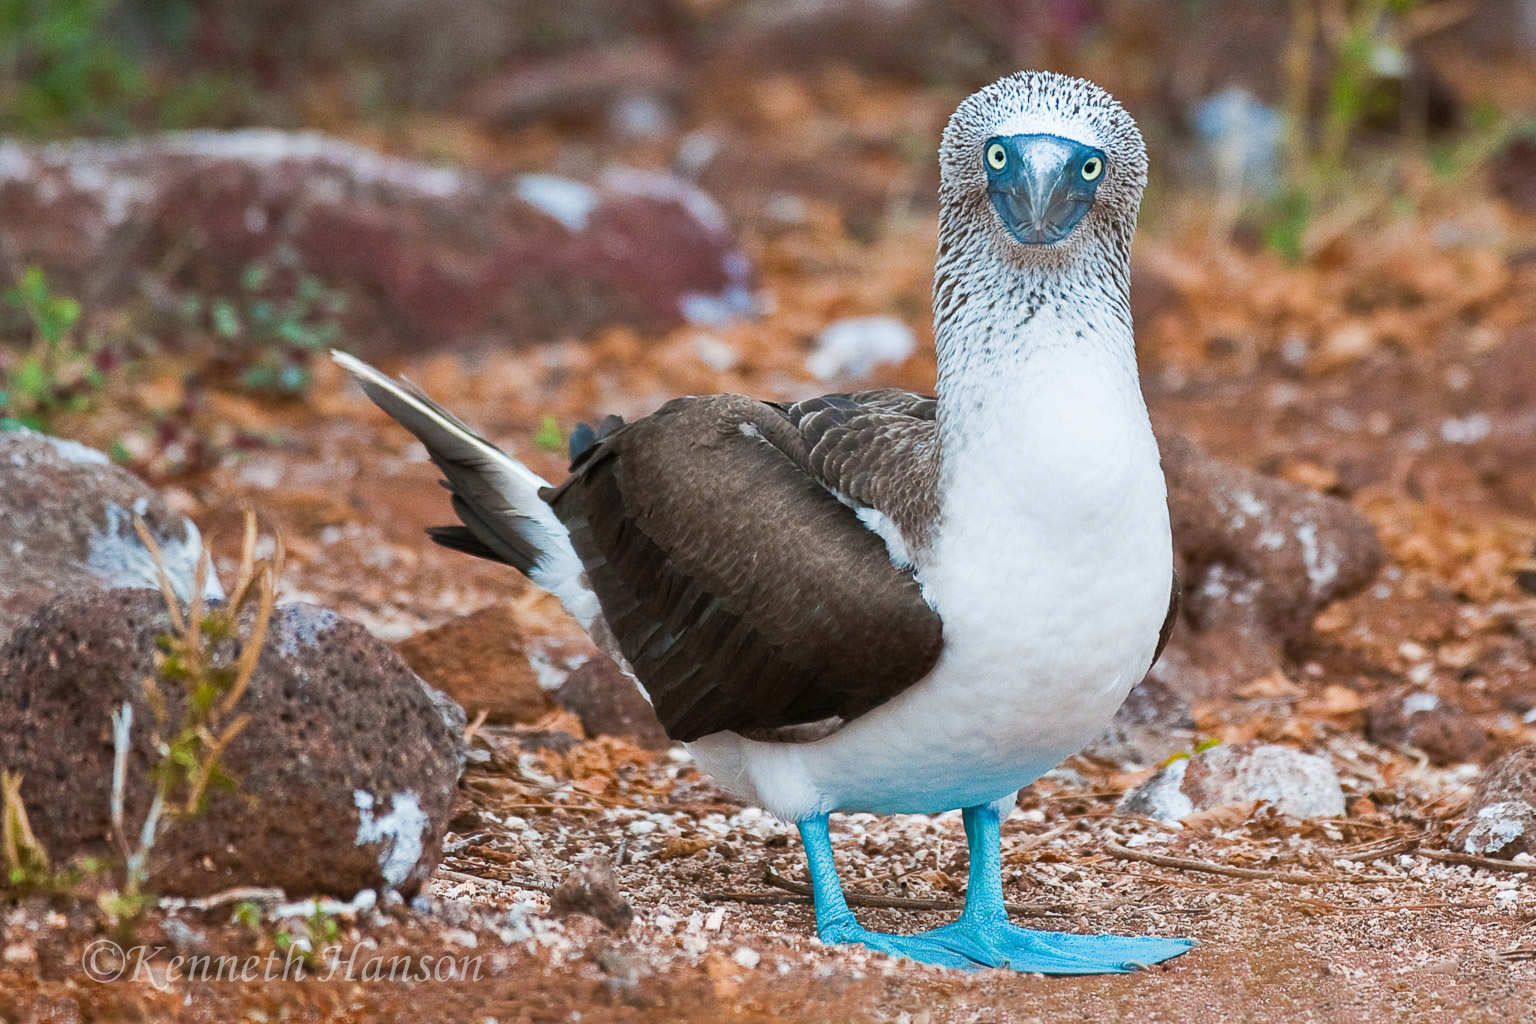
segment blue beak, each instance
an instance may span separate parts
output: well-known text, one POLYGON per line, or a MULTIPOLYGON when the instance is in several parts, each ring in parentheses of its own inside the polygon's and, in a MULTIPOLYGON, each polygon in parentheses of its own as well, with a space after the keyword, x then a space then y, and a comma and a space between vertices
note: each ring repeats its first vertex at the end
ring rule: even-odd
POLYGON ((1057 243, 1067 236, 1093 205, 1098 185, 1104 179, 1107 163, 1102 150, 1052 135, 1038 134, 993 138, 983 146, 983 160, 988 174, 990 202, 1016 241, 1030 246, 1057 243))

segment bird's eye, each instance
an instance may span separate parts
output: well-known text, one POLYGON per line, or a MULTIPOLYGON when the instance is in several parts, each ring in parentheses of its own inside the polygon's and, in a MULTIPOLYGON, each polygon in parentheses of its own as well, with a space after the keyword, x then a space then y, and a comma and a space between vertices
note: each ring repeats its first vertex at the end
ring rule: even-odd
POLYGON ((1082 178, 1086 181, 1093 181, 1098 179, 1102 175, 1104 168, 1104 161, 1096 155, 1088 159, 1084 164, 1081 171, 1082 178))
POLYGON ((1008 162, 1007 150, 1002 144, 994 142, 986 148, 986 161, 993 170, 1002 170, 1008 162))

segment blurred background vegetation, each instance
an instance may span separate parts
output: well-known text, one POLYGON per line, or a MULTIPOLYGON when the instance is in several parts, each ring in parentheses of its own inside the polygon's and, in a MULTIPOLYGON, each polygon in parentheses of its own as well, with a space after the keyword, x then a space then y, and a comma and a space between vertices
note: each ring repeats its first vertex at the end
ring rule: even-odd
MULTIPOLYGON (((1084 75, 1110 89, 1137 117, 1151 146, 1154 170, 1141 236, 1194 262, 1260 256, 1295 269, 1341 262, 1354 246, 1462 200, 1503 202, 1525 217, 1536 200, 1536 0, 562 0, 0 0, 0 164, 42 144, 81 137, 123 139, 168 131, 254 127, 321 132, 421 163, 501 176, 536 172, 589 181, 610 166, 646 167, 694 182, 719 201, 770 288, 791 270, 810 280, 839 260, 877 272, 894 239, 931 237, 938 133, 954 103, 976 87, 1017 68, 1040 67, 1084 75)), ((263 443, 259 432, 235 426, 184 434, 209 386, 279 401, 301 400, 313 381, 313 356, 334 343, 368 347, 347 318, 350 291, 281 249, 254 256, 234 280, 193 285, 185 268, 115 291, 0 238, 0 419, 46 429, 95 407, 123 367, 153 356, 200 355, 176 368, 191 384, 141 417, 153 420, 152 440, 115 439, 114 452, 152 473, 194 472, 216 457, 187 454, 263 443)), ((1175 325, 1146 323, 1148 359, 1193 367, 1212 359, 1240 369, 1287 344, 1324 364, 1370 346, 1319 326, 1236 327, 1189 308, 1192 285, 1167 265, 1140 290, 1153 317, 1170 288, 1187 300, 1175 325)), ((926 296, 920 283, 854 305, 856 312, 890 313, 923 329, 926 296)), ((1507 265, 1509 231, 1485 226, 1507 265)), ((7 227, 6 183, 0 181, 0 237, 7 227)))

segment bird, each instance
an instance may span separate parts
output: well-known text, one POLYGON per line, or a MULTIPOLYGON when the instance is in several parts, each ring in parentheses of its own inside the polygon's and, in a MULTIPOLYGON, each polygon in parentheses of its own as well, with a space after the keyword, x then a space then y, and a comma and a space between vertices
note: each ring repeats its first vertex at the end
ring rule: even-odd
POLYGON ((1001 883, 1000 821, 1014 809, 1017 792, 1091 742, 1160 655, 1174 621, 1179 596, 1164 475, 1139 380, 1129 299, 1130 247, 1147 174, 1146 149, 1133 117, 1100 86, 1048 71, 1020 71, 969 95, 947 122, 940 148, 940 211, 933 295, 937 378, 933 396, 886 388, 779 403, 730 394, 680 397, 629 423, 614 417, 571 433, 569 477, 553 486, 414 387, 342 352, 336 358, 384 411, 418 437, 445 478, 460 525, 428 530, 439 545, 508 564, 551 593, 639 686, 667 731, 728 791, 797 825, 807 856, 818 936, 930 964, 1068 975, 1127 972, 1186 953, 1194 939, 1038 932, 1008 922, 1001 883), (969 852, 968 887, 959 919, 929 932, 898 936, 864 929, 849 909, 834 863, 828 816, 838 812, 935 814, 960 809, 969 852))

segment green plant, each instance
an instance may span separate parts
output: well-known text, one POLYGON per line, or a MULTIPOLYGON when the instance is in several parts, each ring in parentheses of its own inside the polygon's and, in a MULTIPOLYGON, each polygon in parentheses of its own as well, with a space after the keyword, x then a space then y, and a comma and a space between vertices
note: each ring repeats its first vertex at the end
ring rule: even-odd
POLYGON ((1215 748, 1221 745, 1221 741, 1213 736, 1208 738, 1198 741, 1191 751, 1182 751, 1174 753, 1160 763, 1158 767, 1164 767, 1181 760, 1188 760, 1196 755, 1215 748))
POLYGON ((45 848, 33 833, 21 792, 22 776, 0 770, 0 859, 4 866, 4 874, 0 881, 0 888, 21 894, 38 893, 50 895, 68 895, 77 891, 84 882, 97 876, 103 867, 96 858, 83 858, 71 865, 54 867, 45 848))
POLYGON ((1294 182, 1303 176, 1309 164, 1314 163, 1327 172, 1337 172, 1342 166, 1349 145, 1373 106, 1389 102, 1382 88, 1388 80, 1400 76, 1406 64, 1405 45, 1413 30, 1409 20, 1421 0, 1291 0, 1292 24, 1286 59, 1286 106, 1290 176, 1294 182), (1318 72, 1325 82, 1321 107, 1313 117, 1312 81, 1318 72))
POLYGON ((150 806, 137 836, 130 839, 125 819, 127 764, 133 726, 133 704, 126 703, 112 715, 114 754, 110 809, 112 836, 121 856, 121 877, 108 882, 108 865, 89 857, 63 869, 55 868, 32 830, 21 794, 21 777, 0 771, 0 856, 5 868, 3 887, 12 891, 38 891, 78 897, 84 884, 94 885, 98 907, 120 926, 131 925, 151 904, 149 857, 158 841, 178 822, 205 812, 210 788, 234 786, 219 759, 250 718, 236 709, 251 680, 266 636, 284 555, 280 541, 271 559, 255 559, 257 533, 255 515, 247 511, 240 571, 227 602, 210 606, 201 596, 212 565, 206 548, 197 568, 194 597, 185 611, 175 593, 159 547, 142 520, 135 516, 134 526, 156 566, 173 631, 160 638, 158 677, 142 680, 143 693, 153 718, 151 746, 161 754, 148 773, 153 788, 150 806), (254 603, 256 612, 244 623, 242 612, 254 603))
POLYGON ((263 913, 261 905, 249 899, 236 904, 231 917, 231 923, 253 930, 259 931, 262 923, 263 913))
POLYGON ((1283 188, 1271 199, 1260 220, 1260 231, 1265 244, 1292 264, 1300 263, 1305 255, 1304 246, 1306 231, 1310 223, 1314 198, 1309 190, 1294 185, 1283 188))
POLYGON ((303 919, 303 930, 297 932, 291 928, 278 929, 271 933, 272 942, 286 953, 297 948, 300 961, 308 968, 317 968, 325 950, 339 945, 341 941, 341 930, 337 916, 323 907, 321 901, 317 899, 312 902, 311 913, 303 919))
POLYGON ((238 385, 253 392, 282 396, 302 395, 313 382, 312 362, 334 345, 340 333, 339 317, 346 309, 346 295, 327 287, 319 278, 281 265, 293 259, 278 259, 278 266, 265 262, 253 262, 243 269, 237 295, 206 297, 191 293, 182 299, 182 315, 188 324, 211 333, 224 345, 220 360, 233 369, 238 385))
POLYGON ((161 756, 148 772, 152 788, 150 807, 136 840, 129 837, 125 822, 126 763, 133 721, 133 705, 126 703, 113 717, 115 754, 111 811, 114 837, 123 861, 122 885, 101 894, 97 903, 113 920, 132 921, 149 905, 149 856, 157 843, 178 821, 198 817, 206 811, 208 792, 215 787, 232 788, 234 783, 220 762, 230 742, 249 724, 249 715, 237 711, 259 659, 275 599, 275 588, 284 558, 280 542, 272 559, 256 560, 257 527, 254 514, 247 511, 240 571, 225 603, 210 606, 202 596, 212 563, 205 548, 196 569, 193 597, 184 613, 157 543, 142 520, 135 516, 134 527, 155 564, 172 629, 159 640, 157 676, 143 680, 143 695, 152 715, 151 745, 161 756), (254 602, 255 610, 248 624, 242 624, 243 614, 254 602), (238 655, 228 654, 237 645, 238 655))
MULTIPOLYGON (((1285 164, 1282 184, 1255 215, 1256 224, 1266 244, 1294 264, 1307 256, 1304 240, 1310 227, 1344 207, 1361 205, 1361 182, 1382 172, 1364 160, 1356 145, 1361 127, 1369 118, 1401 110, 1402 78, 1408 67, 1407 44, 1436 20, 1415 18, 1422 0, 1290 0, 1291 26, 1283 61, 1284 81, 1285 164)), ((1404 124, 1410 130, 1423 125, 1404 124)))
POLYGON ((546 414, 542 418, 540 428, 535 434, 533 439, 535 444, 542 449, 553 452, 561 452, 565 450, 567 439, 555 416, 546 414))
POLYGON ((94 356, 77 343, 74 332, 82 312, 76 299, 55 295, 41 267, 28 267, 17 284, 4 293, 4 305, 21 319, 22 330, 29 336, 30 344, 20 353, 7 360, 4 351, 0 355, 0 429, 13 429, 19 425, 46 432, 55 414, 89 407, 89 393, 101 386, 104 378, 94 356))
POLYGON ((126 50, 109 23, 119 0, 0 0, 0 118, 10 129, 30 134, 47 133, 63 123, 87 130, 122 130, 127 127, 126 109, 143 96, 148 82, 134 56, 126 50))
POLYGON ((251 75, 238 69, 190 70, 185 67, 203 19, 219 16, 197 0, 163 0, 125 5, 119 0, 0 0, 0 131, 32 136, 120 133, 147 128, 177 128, 250 119, 241 113, 259 105, 251 75))
POLYGON ((30 888, 51 879, 52 873, 48 855, 33 833, 20 793, 22 778, 9 772, 0 772, 0 846, 3 850, 7 884, 13 888, 30 888))

